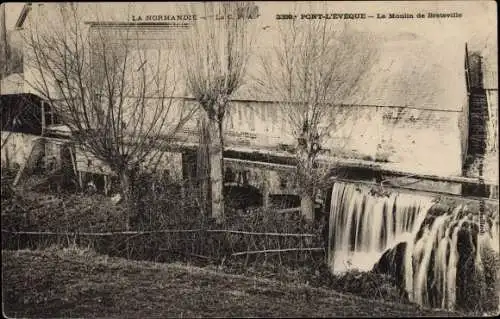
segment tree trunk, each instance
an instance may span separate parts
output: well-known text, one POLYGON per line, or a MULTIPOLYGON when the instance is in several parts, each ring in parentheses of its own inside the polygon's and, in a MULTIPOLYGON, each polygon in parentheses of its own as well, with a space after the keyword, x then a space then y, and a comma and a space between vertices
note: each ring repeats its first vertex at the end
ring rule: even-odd
POLYGON ((301 197, 301 212, 303 216, 308 222, 312 222, 314 219, 314 198, 308 193, 303 193, 301 197))
POLYGON ((199 203, 202 216, 208 216, 210 211, 209 204, 209 196, 208 196, 210 189, 209 179, 210 173, 210 160, 209 155, 210 133, 208 129, 208 120, 206 117, 202 117, 199 122, 200 134, 199 146, 197 154, 196 167, 196 177, 198 182, 199 188, 199 203))
POLYGON ((123 199, 126 201, 131 199, 131 189, 132 191, 131 178, 130 173, 126 170, 122 170, 120 173, 120 183, 123 199))
POLYGON ((210 136, 210 147, 209 151, 210 163, 211 198, 211 212, 212 216, 216 221, 217 223, 221 223, 224 219, 223 181, 223 145, 221 144, 222 138, 222 130, 217 121, 213 119, 209 119, 208 123, 210 136))
POLYGON ((262 195, 263 196, 262 200, 262 204, 265 210, 269 209, 270 205, 270 184, 269 186, 270 181, 269 172, 265 169, 262 173, 263 180, 262 195))
POLYGON ((300 176, 301 200, 301 213, 307 222, 312 222, 314 219, 314 198, 315 190, 314 171, 313 167, 314 161, 314 156, 309 155, 306 149, 302 149, 302 152, 299 153, 299 170, 298 172, 300 176))
POLYGON ((130 220, 132 212, 131 196, 132 190, 132 180, 131 175, 129 171, 125 169, 123 169, 119 174, 120 181, 120 185, 123 198, 123 201, 126 207, 126 217, 125 215, 126 223, 126 229, 129 230, 130 226, 130 220))

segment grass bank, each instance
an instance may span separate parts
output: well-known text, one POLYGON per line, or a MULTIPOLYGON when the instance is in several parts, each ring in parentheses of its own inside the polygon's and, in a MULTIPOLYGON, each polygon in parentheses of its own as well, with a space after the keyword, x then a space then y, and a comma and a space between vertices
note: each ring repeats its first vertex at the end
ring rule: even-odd
POLYGON ((213 270, 180 264, 167 264, 121 259, 96 254, 91 251, 75 249, 48 249, 41 251, 2 251, 2 265, 4 314, 9 317, 147 317, 341 317, 434 316, 452 316, 458 314, 440 310, 427 310, 414 305, 406 305, 366 299, 325 289, 289 284, 263 278, 224 274, 213 270))

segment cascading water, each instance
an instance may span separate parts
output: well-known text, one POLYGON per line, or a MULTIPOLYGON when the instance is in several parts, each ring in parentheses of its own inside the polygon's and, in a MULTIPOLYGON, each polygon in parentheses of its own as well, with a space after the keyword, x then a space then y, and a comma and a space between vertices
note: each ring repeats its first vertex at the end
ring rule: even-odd
MULTIPOLYGON (((484 268, 482 257, 483 249, 487 248, 494 254, 498 256, 499 252, 498 247, 499 238, 498 229, 498 215, 489 219, 491 228, 482 234, 479 231, 479 218, 467 210, 466 205, 459 205, 452 210, 444 211, 444 215, 434 216, 427 216, 428 221, 422 229, 415 227, 422 235, 411 238, 407 243, 407 248, 405 252, 405 286, 410 300, 422 305, 451 309, 456 309, 459 280, 464 277, 473 278, 477 276, 477 281, 485 286, 484 268), (461 274, 457 273, 460 268, 461 274)), ((474 289, 478 287, 465 287, 461 286, 462 299, 468 298, 466 289, 474 289)))
POLYGON ((499 219, 497 211, 487 217, 487 225, 485 233, 479 232, 479 217, 465 205, 444 208, 434 203, 431 197, 405 193, 393 193, 387 196, 371 194, 371 187, 344 183, 336 183, 333 188, 329 225, 329 265, 332 272, 337 273, 350 269, 370 270, 378 267, 387 252, 396 251, 396 247, 403 244, 404 252, 397 260, 392 257, 385 265, 393 275, 398 266, 403 269, 398 280, 405 289, 410 300, 422 305, 451 309, 455 308, 457 301, 467 302, 469 288, 465 286, 472 276, 482 276, 482 282, 488 285, 484 272, 482 254, 487 250, 499 256, 499 219))
POLYGON ((385 251, 400 242, 409 239, 412 234, 413 226, 421 224, 432 204, 431 199, 423 196, 407 194, 392 194, 388 196, 374 196, 370 194, 370 186, 336 183, 333 187, 329 225, 329 264, 332 271, 338 273, 349 269, 370 270, 385 251))

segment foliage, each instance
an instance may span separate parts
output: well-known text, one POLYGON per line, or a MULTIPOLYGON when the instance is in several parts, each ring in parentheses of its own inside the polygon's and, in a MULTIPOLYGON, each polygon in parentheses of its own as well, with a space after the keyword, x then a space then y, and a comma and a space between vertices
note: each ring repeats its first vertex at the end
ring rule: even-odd
POLYGON ((2 228, 7 229, 23 231, 42 231, 65 232, 98 232, 102 231, 123 230, 124 220, 124 207, 112 205, 110 199, 98 194, 91 196, 83 196, 78 194, 68 195, 63 195, 62 198, 54 195, 42 194, 34 192, 24 191, 22 194, 16 193, 9 199, 2 197, 2 228))
MULTIPOLYGON (((93 248, 97 253, 134 259, 167 262, 182 261, 223 271, 229 273, 278 279, 287 283, 304 284, 332 289, 342 292, 365 297, 401 303, 407 302, 406 295, 390 276, 370 272, 349 271, 343 274, 332 275, 326 266, 323 252, 287 252, 237 256, 231 257, 232 253, 250 250, 279 249, 290 247, 322 247, 324 243, 321 237, 322 224, 311 225, 298 214, 278 214, 261 209, 245 210, 229 210, 225 224, 219 225, 201 216, 194 202, 190 205, 189 196, 184 202, 178 195, 180 183, 166 179, 161 186, 156 184, 156 194, 149 188, 145 189, 145 205, 132 228, 145 230, 178 229, 205 229, 205 232, 168 234, 120 235, 101 237, 67 236, 30 236, 20 237, 2 233, 3 248, 41 248, 55 245, 59 247, 79 247, 83 249, 93 248), (291 237, 253 236, 249 235, 207 232, 215 229, 273 233, 310 233, 318 235, 309 241, 291 237)), ((112 204, 107 197, 96 194, 91 196, 67 195, 63 198, 36 193, 25 193, 14 196, 16 204, 5 205, 7 199, 2 199, 2 224, 4 229, 90 232, 122 230, 124 213, 120 204, 112 204)), ((488 265, 496 256, 484 253, 485 276, 495 276, 488 265)), ((482 309, 486 309, 488 300, 496 301, 489 296, 482 309)), ((495 293, 490 286, 489 295, 495 293)))
POLYGON ((497 289, 497 283, 500 279, 497 274, 500 270, 500 256, 495 251, 488 247, 482 247, 481 254, 481 259, 483 267, 484 283, 483 289, 481 292, 481 297, 478 301, 478 310, 483 312, 488 311, 496 311, 500 306, 499 304, 500 300, 499 295, 500 293, 497 289))
MULTIPOLYGON (((497 288, 497 272, 500 271, 500 258, 495 251, 488 247, 481 247, 480 257, 481 259, 481 265, 478 267, 474 267, 466 268, 467 273, 459 273, 457 280, 460 280, 459 284, 464 287, 466 287, 464 292, 466 295, 462 303, 459 304, 460 309, 466 311, 481 314, 498 311, 499 303, 499 298, 497 288)), ((475 262, 473 259, 471 263, 475 262)))
POLYGON ((16 173, 16 171, 7 167, 1 169, 1 195, 2 201, 10 201, 14 195, 14 191, 12 189, 11 184, 13 181, 15 177, 16 173))
MULTIPOLYGON (((281 233, 311 233, 319 236, 308 242, 303 239, 290 237, 252 236, 245 235, 202 232, 193 234, 151 234, 143 236, 116 236, 104 238, 62 236, 22 238, 2 234, 3 245, 12 248, 41 248, 56 245, 60 247, 92 247, 100 254, 166 262, 183 261, 205 266, 212 264, 219 269, 229 273, 263 276, 291 283, 302 284, 308 282, 312 285, 332 288, 343 292, 395 301, 395 288, 386 281, 372 275, 352 273, 341 277, 331 275, 325 266, 323 252, 286 252, 230 257, 231 253, 248 250, 273 249, 292 247, 322 247, 321 224, 312 225, 308 223, 298 214, 274 214, 263 209, 228 211, 228 218, 222 226, 195 215, 198 210, 184 206, 183 215, 179 210, 180 199, 172 193, 176 190, 172 187, 167 190, 163 189, 161 193, 166 195, 153 201, 151 193, 141 217, 137 219, 134 228, 147 230, 162 229, 195 229, 202 226, 206 229, 223 229, 254 232, 281 233), (20 239, 22 246, 17 246, 20 239)), ((63 202, 47 195, 33 193, 20 196, 18 204, 23 203, 23 208, 16 205, 2 205, 2 223, 4 229, 18 230, 22 231, 31 230, 93 232, 119 230, 123 229, 123 218, 120 205, 111 205, 108 198, 96 194, 90 197, 75 195, 66 197, 63 202)))
POLYGON ((329 286, 343 292, 359 295, 364 297, 381 299, 401 303, 408 303, 408 299, 405 292, 402 289, 398 288, 392 277, 382 274, 378 274, 374 272, 363 272, 352 270, 343 274, 337 275, 331 275, 329 279, 329 286))
MULTIPOLYGON (((322 247, 321 238, 308 239, 297 237, 279 237, 233 233, 224 233, 224 230, 244 231, 262 233, 318 233, 320 228, 306 223, 296 214, 276 214, 259 209, 252 212, 241 210, 229 210, 228 219, 223 225, 217 224, 211 219, 202 215, 197 202, 196 189, 188 183, 181 183, 177 181, 146 179, 150 182, 135 186, 138 194, 131 226, 135 230, 141 231, 176 230, 195 230, 194 232, 154 233, 139 234, 134 236, 116 235, 104 237, 86 236, 70 236, 69 241, 66 235, 28 236, 19 236, 7 233, 2 234, 5 247, 46 247, 49 243, 67 245, 70 241, 84 247, 89 245, 95 247, 99 252, 138 259, 161 260, 177 260, 220 263, 231 262, 257 265, 264 261, 279 266, 287 264, 293 267, 313 260, 318 264, 322 259, 322 252, 314 253, 306 251, 263 254, 234 256, 230 254, 250 250, 261 250, 306 247, 322 247), (180 195, 182 189, 187 194, 184 198, 180 195), (222 232, 210 232, 218 229, 222 232)), ((17 200, 9 203, 5 200, 2 206, 2 222, 4 229, 20 231, 84 232, 104 232, 125 230, 124 224, 126 208, 121 203, 115 204, 108 198, 98 194, 91 195, 67 194, 60 196, 32 192, 19 193, 17 200)))

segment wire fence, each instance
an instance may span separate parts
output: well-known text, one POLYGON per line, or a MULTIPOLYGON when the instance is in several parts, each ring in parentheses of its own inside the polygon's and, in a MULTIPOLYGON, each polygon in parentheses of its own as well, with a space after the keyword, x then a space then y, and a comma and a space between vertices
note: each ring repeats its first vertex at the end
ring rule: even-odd
POLYGON ((295 266, 307 264, 313 260, 317 264, 324 254, 324 247, 314 247, 318 244, 317 235, 304 233, 267 233, 214 229, 175 229, 151 231, 94 232, 10 231, 2 228, 2 249, 41 249, 53 246, 64 247, 74 246, 91 248, 100 253, 134 259, 161 261, 165 262, 174 260, 195 261, 200 259, 217 263, 232 261, 242 263, 245 267, 262 264, 289 265, 295 266))
POLYGON ((2 201, 2 249, 41 249, 53 246, 67 247, 72 246, 91 248, 100 253, 134 259, 169 262, 181 260, 190 262, 217 263, 237 263, 246 267, 257 267, 261 265, 292 266, 319 264, 324 258, 324 239, 318 225, 311 225, 303 220, 297 207, 288 208, 278 203, 274 208, 264 209, 257 200, 262 194, 246 192, 246 188, 234 188, 226 200, 225 220, 223 224, 216 224, 201 207, 200 185, 205 179, 192 179, 179 181, 143 176, 134 187, 134 203, 130 208, 125 203, 113 200, 113 196, 105 196, 98 190, 51 192, 38 184, 30 190, 7 195, 2 201), (128 221, 132 230, 125 230, 128 221))

